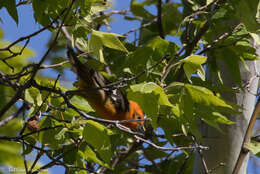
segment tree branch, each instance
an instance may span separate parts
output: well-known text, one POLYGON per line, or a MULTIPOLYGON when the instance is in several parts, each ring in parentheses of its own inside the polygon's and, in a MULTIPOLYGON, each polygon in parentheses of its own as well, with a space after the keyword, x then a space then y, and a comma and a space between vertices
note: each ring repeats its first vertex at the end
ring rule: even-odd
POLYGON ((238 174, 238 173, 243 162, 243 161, 249 152, 249 150, 245 147, 245 143, 246 144, 250 142, 250 138, 252 134, 253 128, 256 120, 260 112, 260 99, 258 96, 257 104, 256 102, 255 108, 250 119, 249 124, 246 131, 241 148, 239 155, 234 168, 232 174, 238 174))
POLYGON ((1 127, 7 124, 7 123, 15 118, 17 118, 20 113, 24 111, 27 107, 27 104, 23 103, 23 104, 14 115, 11 115, 4 119, 5 120, 0 121, 0 127, 1 127))
MULTIPOLYGON (((73 3, 74 5, 75 0, 72 0, 72 1, 68 9, 66 9, 62 12, 62 14, 65 10, 66 12, 60 25, 53 41, 51 45, 47 51, 45 53, 39 62, 39 63, 34 66, 33 69, 30 79, 22 86, 20 87, 16 93, 12 98, 0 111, 0 118, 8 111, 10 107, 14 105, 21 96, 23 94, 24 90, 30 87, 33 80, 37 73, 40 68, 40 67, 47 57, 55 45, 62 27, 65 21, 67 16, 68 16, 69 12, 72 7, 73 3)), ((19 38, 18 40, 7 47, 9 50, 11 46, 18 42, 19 42, 19 38)))
POLYGON ((164 33, 162 23, 162 0, 158 0, 157 5, 157 25, 159 33, 159 36, 164 39, 164 33))

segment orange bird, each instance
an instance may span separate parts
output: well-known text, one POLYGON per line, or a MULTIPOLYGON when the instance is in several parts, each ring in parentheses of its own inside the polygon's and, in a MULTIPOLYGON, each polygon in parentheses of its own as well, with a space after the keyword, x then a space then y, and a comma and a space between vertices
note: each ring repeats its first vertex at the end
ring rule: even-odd
MULTIPOLYGON (((98 115, 104 119, 113 120, 131 120, 144 119, 144 115, 139 105, 135 102, 127 99, 125 95, 117 88, 106 87, 106 85, 110 83, 108 80, 97 71, 92 68, 88 65, 84 64, 79 61, 72 48, 68 47, 68 51, 67 54, 70 61, 72 65, 72 69, 77 75, 78 85, 80 89, 87 90, 77 94, 85 98, 98 115)), ((127 127, 136 130, 144 130, 144 121, 134 121, 136 122, 131 122, 121 123, 127 127)))

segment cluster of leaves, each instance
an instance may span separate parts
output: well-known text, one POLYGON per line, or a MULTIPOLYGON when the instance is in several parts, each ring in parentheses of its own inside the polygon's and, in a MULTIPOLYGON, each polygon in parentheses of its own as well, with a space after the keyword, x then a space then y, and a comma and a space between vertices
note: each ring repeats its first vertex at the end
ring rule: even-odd
MULTIPOLYGON (((120 78, 137 77, 127 82, 127 87, 121 90, 126 91, 128 99, 138 102, 146 115, 152 119, 149 136, 145 137, 161 147, 189 146, 195 143, 189 138, 190 133, 198 139, 201 139, 196 119, 200 120, 221 131, 219 124, 234 124, 225 116, 229 114, 237 114, 237 106, 221 98, 220 93, 225 92, 237 92, 223 85, 217 61, 222 60, 229 70, 234 83, 241 87, 241 77, 238 63, 256 59, 255 49, 251 46, 250 39, 255 39, 260 44, 256 34, 258 28, 256 16, 259 12, 259 4, 256 0, 220 1, 200 0, 162 3, 161 23, 158 22, 159 18, 147 9, 157 5, 158 0, 148 0, 140 2, 136 0, 131 1, 130 12, 124 18, 130 22, 135 19, 141 23, 137 41, 127 43, 121 35, 99 31, 99 26, 108 23, 111 19, 105 13, 110 4, 102 0, 48 0, 42 1, 32 0, 27 4, 32 5, 35 20, 44 27, 64 22, 71 36, 72 46, 77 45, 90 56, 94 57, 94 60, 87 62, 102 72, 110 80, 118 81, 120 78), (181 44, 158 36, 162 29, 165 37, 175 37, 180 40, 181 44), (214 82, 205 78, 205 63, 209 63, 207 68, 211 73, 214 82), (188 137, 172 138, 175 133, 182 133, 188 137), (107 74, 104 67, 109 67, 114 74, 107 74), (210 55, 210 61, 205 55, 197 54, 201 51, 210 55), (153 131, 163 132, 162 136, 157 136, 153 131)), ((0 134, 6 136, 18 136, 18 142, 0 140, 0 152, 4 154, 0 158, 0 164, 21 167, 23 159, 19 157, 21 149, 23 157, 36 152, 34 147, 38 147, 38 156, 47 155, 51 160, 56 159, 57 164, 63 165, 72 173, 84 173, 101 170, 103 165, 111 172, 136 172, 143 169, 147 173, 158 173, 162 170, 168 173, 175 173, 181 169, 185 161, 189 167, 182 169, 184 173, 191 173, 193 160, 193 155, 187 151, 176 155, 145 145, 140 145, 123 160, 113 165, 113 161, 120 160, 124 150, 132 148, 133 144, 138 144, 131 134, 120 131, 116 128, 109 129, 105 125, 95 121, 82 119, 77 111, 68 107, 66 99, 61 91, 69 91, 68 87, 48 77, 39 75, 34 78, 36 82, 23 91, 22 102, 31 107, 24 111, 23 118, 17 117, 4 126, 0 127, 0 134), (41 115, 39 126, 40 130, 33 131, 28 129, 22 129, 29 118, 41 115)), ((28 57, 33 56, 33 52, 25 48, 21 55, 8 59, 8 65, 0 61, 0 72, 5 74, 8 80, 22 85, 31 77, 28 57), (18 73, 24 70, 28 73, 18 73), (10 67, 14 67, 14 72, 10 67)), ((17 91, 7 82, 0 79, 0 111, 17 91)), ((57 53, 62 54, 66 45, 65 37, 61 35, 48 58, 53 63, 64 61, 65 57, 57 57, 57 53)), ((74 95, 69 101, 74 106, 88 114, 95 115, 94 111, 84 99, 74 95)), ((0 8, 5 7, 13 19, 18 23, 18 18, 15 0, 0 2, 0 8)), ((18 110, 21 103, 17 102, 4 116, 0 115, 2 121, 18 110)), ((13 54, 8 50, 0 50, 0 58, 6 58, 13 54)), ((63 66, 52 68, 61 74, 68 68, 63 66)), ((12 52, 19 52, 23 46, 12 46, 12 52)), ((4 48, 11 43, 4 42, 1 37, 0 47, 4 48)), ((55 37, 59 28, 50 30, 55 37)), ((258 145, 250 145, 253 149, 258 145)))
MULTIPOLYGON (((11 142, 1 141, 0 146, 1 146, 0 150, 1 152, 0 163, 2 164, 6 164, 22 168, 23 166, 23 160, 20 155, 21 147, 20 145, 15 142, 11 142)), ((9 64, 1 63, 0 65, 1 73, 10 74, 14 74, 18 72, 25 66, 29 64, 28 57, 34 56, 34 52, 31 50, 26 48, 23 52, 22 54, 12 58, 12 59, 8 60, 8 63, 12 65, 14 67, 13 71, 8 65, 9 64)), ((0 130, 0 134, 3 135, 11 136, 15 136, 18 131, 21 130, 22 126, 23 123, 22 118, 16 118, 12 120, 6 125, 1 127, 0 130)), ((0 88, 0 108, 2 109, 15 93, 15 91, 11 88, 8 85, 7 81, 4 81, 1 76, 0 83, 1 83, 0 88)), ((2 30, 0 30, 0 47, 3 48, 12 43, 5 41, 2 40, 4 34, 2 30)), ((12 55, 9 51, 1 51, 0 53, 0 57, 3 58, 8 57, 12 55)), ((16 106, 12 106, 8 111, 5 116, 10 115, 16 112, 17 108, 16 106)), ((12 48, 12 51, 17 52, 23 47, 19 45, 17 45, 12 48)))

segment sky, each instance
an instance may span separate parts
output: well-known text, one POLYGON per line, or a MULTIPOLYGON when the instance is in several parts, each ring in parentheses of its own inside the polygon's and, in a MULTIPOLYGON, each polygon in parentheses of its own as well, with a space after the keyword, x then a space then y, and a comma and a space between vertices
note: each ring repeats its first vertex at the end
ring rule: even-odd
MULTIPOLYGON (((34 32, 40 29, 41 27, 39 24, 35 23, 33 16, 33 12, 30 6, 20 6, 18 9, 19 21, 18 25, 12 20, 5 9, 0 9, 0 15, 3 21, 4 22, 0 22, 0 26, 4 31, 4 40, 11 41, 15 41, 20 37, 25 36, 34 32)), ((36 52, 36 56, 32 60, 36 62, 42 57, 47 49, 47 43, 51 35, 50 31, 45 31, 32 38, 28 46, 30 48, 36 52)), ((125 20, 121 20, 124 18, 119 15, 114 15, 114 20, 110 23, 111 31, 118 34, 123 34, 127 32, 131 29, 139 27, 140 22, 128 22, 125 20)), ((112 9, 115 10, 129 9, 130 0, 114 0, 112 9)), ((259 159, 255 158, 251 158, 249 165, 249 174, 260 174, 259 167, 255 170, 253 163, 260 163, 259 159)), ((56 166, 49 170, 51 174, 60 173, 64 173, 64 168, 56 166)), ((156 12, 155 7, 150 7, 149 10, 154 13, 156 12)), ((180 43, 176 38, 167 38, 174 41, 180 43)), ((48 161, 46 156, 41 162, 45 163, 48 161)), ((133 35, 128 38, 133 39, 133 35)), ((107 29, 103 28, 101 29, 105 31, 107 29)))

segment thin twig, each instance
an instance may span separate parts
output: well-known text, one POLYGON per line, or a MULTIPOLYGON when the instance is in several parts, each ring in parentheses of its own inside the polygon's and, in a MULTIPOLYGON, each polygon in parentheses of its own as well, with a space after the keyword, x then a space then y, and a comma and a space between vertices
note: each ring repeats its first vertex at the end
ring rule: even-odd
MULTIPOLYGON (((182 57, 184 58, 190 55, 201 38, 207 31, 209 28, 209 21, 206 21, 205 23, 199 30, 195 36, 194 39, 181 49, 181 51, 182 53, 184 49, 185 50, 185 54, 182 57)), ((195 17, 194 16, 201 11, 211 7, 213 5, 218 5, 225 2, 225 0, 221 1, 220 0, 216 0, 206 5, 201 7, 189 16, 195 17)), ((169 62, 168 66, 166 68, 162 77, 161 83, 163 83, 166 78, 171 70, 174 66, 171 65, 173 64, 169 62)), ((181 69, 179 75, 178 79, 180 79, 180 75, 181 77, 183 74, 183 69, 181 69)), ((181 56, 180 55, 179 53, 178 56, 174 56, 177 57, 181 56)))
POLYGON ((127 32, 122 35, 125 36, 126 36, 133 32, 135 32, 139 30, 147 27, 157 22, 157 18, 154 18, 154 19, 147 23, 143 24, 139 27, 134 29, 132 29, 127 32))
POLYGON ((50 162, 36 170, 37 171, 32 172, 32 174, 36 174, 43 170, 51 167, 56 164, 57 160, 58 161, 73 150, 77 148, 77 145, 76 145, 71 148, 67 150, 61 154, 56 158, 50 162))
POLYGON ((65 64, 69 63, 69 61, 64 61, 56 64, 48 65, 43 65, 39 68, 42 69, 55 68, 56 67, 63 66, 65 64))
MULTIPOLYGON (((137 141, 133 142, 133 143, 130 147, 129 146, 127 150, 123 152, 119 152, 118 156, 114 158, 111 164, 111 168, 114 168, 122 162, 129 156, 134 152, 138 150, 142 145, 142 142, 135 142, 137 141)), ((104 172, 108 170, 108 168, 104 167, 102 167, 97 170, 97 174, 101 174, 106 173, 104 172)))
POLYGON ((204 150, 208 150, 208 147, 202 146, 198 144, 195 144, 195 146, 181 147, 170 147, 172 148, 162 147, 157 145, 143 138, 139 137, 136 135, 134 135, 134 139, 135 138, 138 140, 143 141, 143 142, 148 144, 155 148, 160 150, 173 151, 177 151, 191 149, 197 149, 204 150))
POLYGON ((1 60, 7 64, 6 60, 10 59, 19 55, 23 55, 22 54, 24 50, 27 46, 29 44, 30 38, 28 38, 25 43, 21 50, 18 52, 12 52, 10 48, 8 48, 10 53, 11 53, 13 54, 9 56, 4 58, 0 58, 0 60, 1 60))
POLYGON ((41 150, 40 152, 38 152, 33 163, 30 168, 29 173, 32 173, 33 168, 34 168, 39 160, 43 154, 41 150))
POLYGON ((162 0, 158 0, 157 5, 157 25, 159 33, 159 36, 162 38, 164 38, 164 34, 162 22, 162 0))
POLYGON ((17 118, 20 113, 24 111, 27 107, 27 104, 23 103, 23 104, 14 115, 11 115, 4 119, 5 120, 0 121, 0 127, 4 126, 5 125, 15 118, 17 118))
MULTIPOLYGON (((22 48, 23 50, 28 43, 30 38, 37 35, 38 34, 52 27, 52 26, 54 22, 54 20, 52 23, 47 26, 42 28, 39 30, 29 35, 22 37, 21 37, 7 46, 8 47, 0 48, 0 51, 8 51, 13 54, 15 53, 10 49, 13 47, 13 46, 22 41, 27 40, 23 48, 22 48)), ((0 60, 4 60, 9 58, 1 58, 0 60)))
MULTIPOLYGON (((22 155, 25 169, 26 174, 28 173, 28 167, 26 157, 24 153, 23 155, 22 155)), ((22 142, 23 154, 25 151, 25 144, 23 139, 22 142)))
POLYGON ((220 35, 217 39, 213 40, 212 44, 208 45, 206 45, 206 47, 197 54, 200 55, 208 51, 209 50, 222 48, 230 46, 235 44, 239 41, 245 38, 247 35, 242 36, 238 39, 231 43, 227 45, 215 46, 214 45, 219 42, 225 39, 232 34, 242 26, 242 24, 241 23, 237 24, 231 32, 226 32, 220 35))
MULTIPOLYGON (((30 79, 22 86, 18 89, 16 93, 12 98, 0 111, 0 118, 8 111, 10 107, 14 105, 21 96, 23 94, 24 90, 30 87, 33 80, 37 73, 40 68, 40 67, 45 60, 48 56, 50 52, 53 48, 55 45, 64 22, 69 13, 69 11, 72 7, 72 6, 75 1, 76 0, 72 0, 71 5, 70 3, 69 9, 65 9, 62 13, 63 15, 63 12, 66 12, 62 21, 59 27, 54 39, 49 48, 45 53, 39 62, 39 63, 34 66, 33 69, 30 79)), ((11 46, 19 42, 20 42, 19 38, 18 40, 9 45, 7 48, 10 49, 11 46)), ((31 35, 38 33, 36 32, 31 35)))
POLYGON ((138 78, 144 74, 148 71, 154 68, 160 64, 161 64, 163 60, 168 58, 169 55, 166 55, 158 61, 153 65, 141 72, 140 72, 134 76, 129 78, 124 78, 118 81, 114 82, 111 83, 106 85, 103 87, 101 88, 107 88, 112 87, 125 82, 134 80, 138 78))
MULTIPOLYGON (((194 17, 201 12, 205 11, 203 10, 211 9, 209 8, 213 6, 211 5, 217 5, 221 0, 213 0, 212 2, 203 6, 202 6, 196 10, 190 15, 184 18, 193 18, 194 17)), ((225 0, 222 0, 223 1, 225 0)))
POLYGON ((61 30, 66 39, 70 41, 70 44, 71 42, 72 44, 73 42, 75 46, 76 48, 80 53, 84 53, 85 52, 76 41, 75 43, 74 42, 74 41, 67 30, 65 26, 62 26, 61 30))
POLYGON ((49 117, 50 118, 55 120, 59 122, 70 123, 72 122, 69 120, 67 120, 59 119, 52 115, 42 113, 41 116, 49 117))
POLYGON ((188 155, 187 154, 182 164, 176 173, 177 174, 182 174, 184 170, 188 160, 189 160, 191 156, 191 152, 192 153, 195 151, 191 150, 188 155))
POLYGON ((58 128, 63 127, 62 125, 56 125, 58 126, 48 127, 42 128, 38 130, 30 132, 30 133, 25 134, 14 137, 4 136, 0 136, 0 140, 13 141, 21 140, 28 136, 44 131, 58 128))
POLYGON ((226 164, 221 162, 222 163, 217 164, 217 166, 216 166, 211 169, 209 169, 209 173, 212 173, 213 172, 220 167, 222 167, 226 166, 226 164))
POLYGON ((16 7, 21 6, 19 5, 24 5, 32 3, 32 1, 30 0, 23 0, 25 1, 20 1, 17 5, 16 3, 16 7))
MULTIPOLYGON (((208 168, 204 157, 203 152, 201 148, 198 148, 196 149, 200 156, 202 164, 205 174, 210 174, 210 172, 208 168)), ((193 135, 191 137, 196 146, 198 146, 199 145, 197 141, 193 135)))

